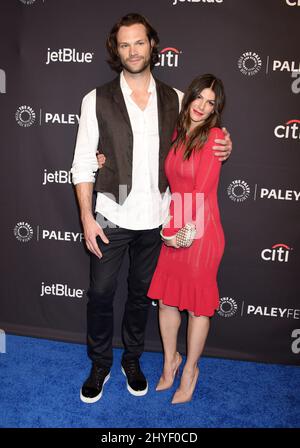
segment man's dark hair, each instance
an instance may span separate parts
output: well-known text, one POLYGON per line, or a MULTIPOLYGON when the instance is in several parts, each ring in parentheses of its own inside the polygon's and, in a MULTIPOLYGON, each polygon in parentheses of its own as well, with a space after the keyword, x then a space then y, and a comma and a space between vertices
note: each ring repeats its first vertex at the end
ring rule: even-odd
POLYGON ((130 13, 121 18, 112 28, 108 37, 106 43, 107 50, 109 54, 109 58, 107 61, 113 70, 117 71, 119 74, 122 70, 122 65, 118 53, 117 34, 121 26, 130 26, 136 24, 141 24, 145 26, 148 39, 149 39, 150 44, 152 39, 154 43, 152 48, 151 57, 151 70, 158 60, 158 50, 159 38, 157 33, 155 29, 153 28, 145 17, 137 13, 130 13))

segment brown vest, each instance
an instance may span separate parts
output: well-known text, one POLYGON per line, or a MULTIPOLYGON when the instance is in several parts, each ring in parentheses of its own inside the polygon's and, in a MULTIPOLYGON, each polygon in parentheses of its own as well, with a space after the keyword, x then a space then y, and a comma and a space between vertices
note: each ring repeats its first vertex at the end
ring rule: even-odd
MULTIPOLYGON (((96 88, 96 111, 100 135, 98 147, 98 151, 106 156, 106 161, 103 167, 98 170, 94 186, 95 191, 106 194, 121 205, 124 201, 132 188, 133 134, 128 113, 120 85, 120 78, 119 76, 112 81, 102 86, 96 88), (119 185, 123 185, 127 192, 119 194, 119 185)), ((160 192, 164 192, 168 185, 164 170, 164 161, 170 148, 171 144, 172 135, 174 131, 179 112, 179 102, 177 93, 170 87, 155 78, 156 85, 158 113, 159 135, 159 188, 160 192)))

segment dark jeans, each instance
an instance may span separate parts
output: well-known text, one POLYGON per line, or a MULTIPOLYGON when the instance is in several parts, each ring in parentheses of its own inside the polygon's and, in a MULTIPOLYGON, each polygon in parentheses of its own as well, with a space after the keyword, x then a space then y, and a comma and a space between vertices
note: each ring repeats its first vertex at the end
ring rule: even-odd
POLYGON ((90 287, 87 294, 89 299, 87 306, 87 336, 88 354, 91 360, 101 366, 111 368, 113 356, 112 349, 113 327, 113 300, 117 285, 117 278, 127 247, 129 248, 130 265, 128 279, 128 294, 122 324, 122 336, 124 347, 123 359, 139 358, 144 350, 144 339, 148 313, 151 302, 147 297, 147 293, 157 262, 161 246, 161 241, 159 233, 159 228, 139 231, 124 229, 119 227, 113 228, 107 227, 104 231, 110 242, 106 246, 98 236, 97 241, 103 256, 100 260, 91 253, 90 287))

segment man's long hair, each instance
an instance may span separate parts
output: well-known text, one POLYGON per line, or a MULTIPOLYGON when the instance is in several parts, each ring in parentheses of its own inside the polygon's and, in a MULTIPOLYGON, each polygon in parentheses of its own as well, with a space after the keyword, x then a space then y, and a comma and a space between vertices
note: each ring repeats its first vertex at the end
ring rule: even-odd
POLYGON ((158 50, 159 38, 157 33, 155 29, 153 28, 145 17, 137 13, 130 13, 121 18, 112 28, 106 42, 106 47, 109 54, 109 58, 107 61, 113 70, 117 71, 119 74, 122 70, 122 65, 118 53, 117 34, 121 26, 130 26, 136 24, 141 24, 145 26, 148 39, 151 44, 152 39, 154 43, 152 48, 151 57, 151 70, 158 61, 158 50))
POLYGON ((183 156, 184 160, 189 159, 193 151, 201 149, 207 140, 210 129, 214 127, 221 127, 221 114, 225 104, 225 96, 224 87, 222 81, 211 74, 204 74, 194 79, 188 88, 183 98, 181 111, 177 123, 177 134, 173 143, 172 141, 175 151, 183 144, 187 144, 183 156), (213 90, 215 94, 214 112, 207 118, 203 124, 199 124, 187 137, 187 132, 191 124, 190 113, 190 105, 198 96, 204 88, 209 88, 213 90))

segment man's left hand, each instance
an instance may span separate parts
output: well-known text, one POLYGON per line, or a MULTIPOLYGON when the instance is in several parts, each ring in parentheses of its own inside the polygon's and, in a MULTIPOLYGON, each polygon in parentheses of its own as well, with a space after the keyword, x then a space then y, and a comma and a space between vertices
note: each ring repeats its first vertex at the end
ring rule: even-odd
POLYGON ((222 128, 223 131, 225 135, 225 139, 216 139, 215 141, 216 145, 211 148, 214 150, 214 154, 221 162, 227 160, 231 154, 232 148, 232 141, 230 137, 230 135, 226 128, 222 128))

